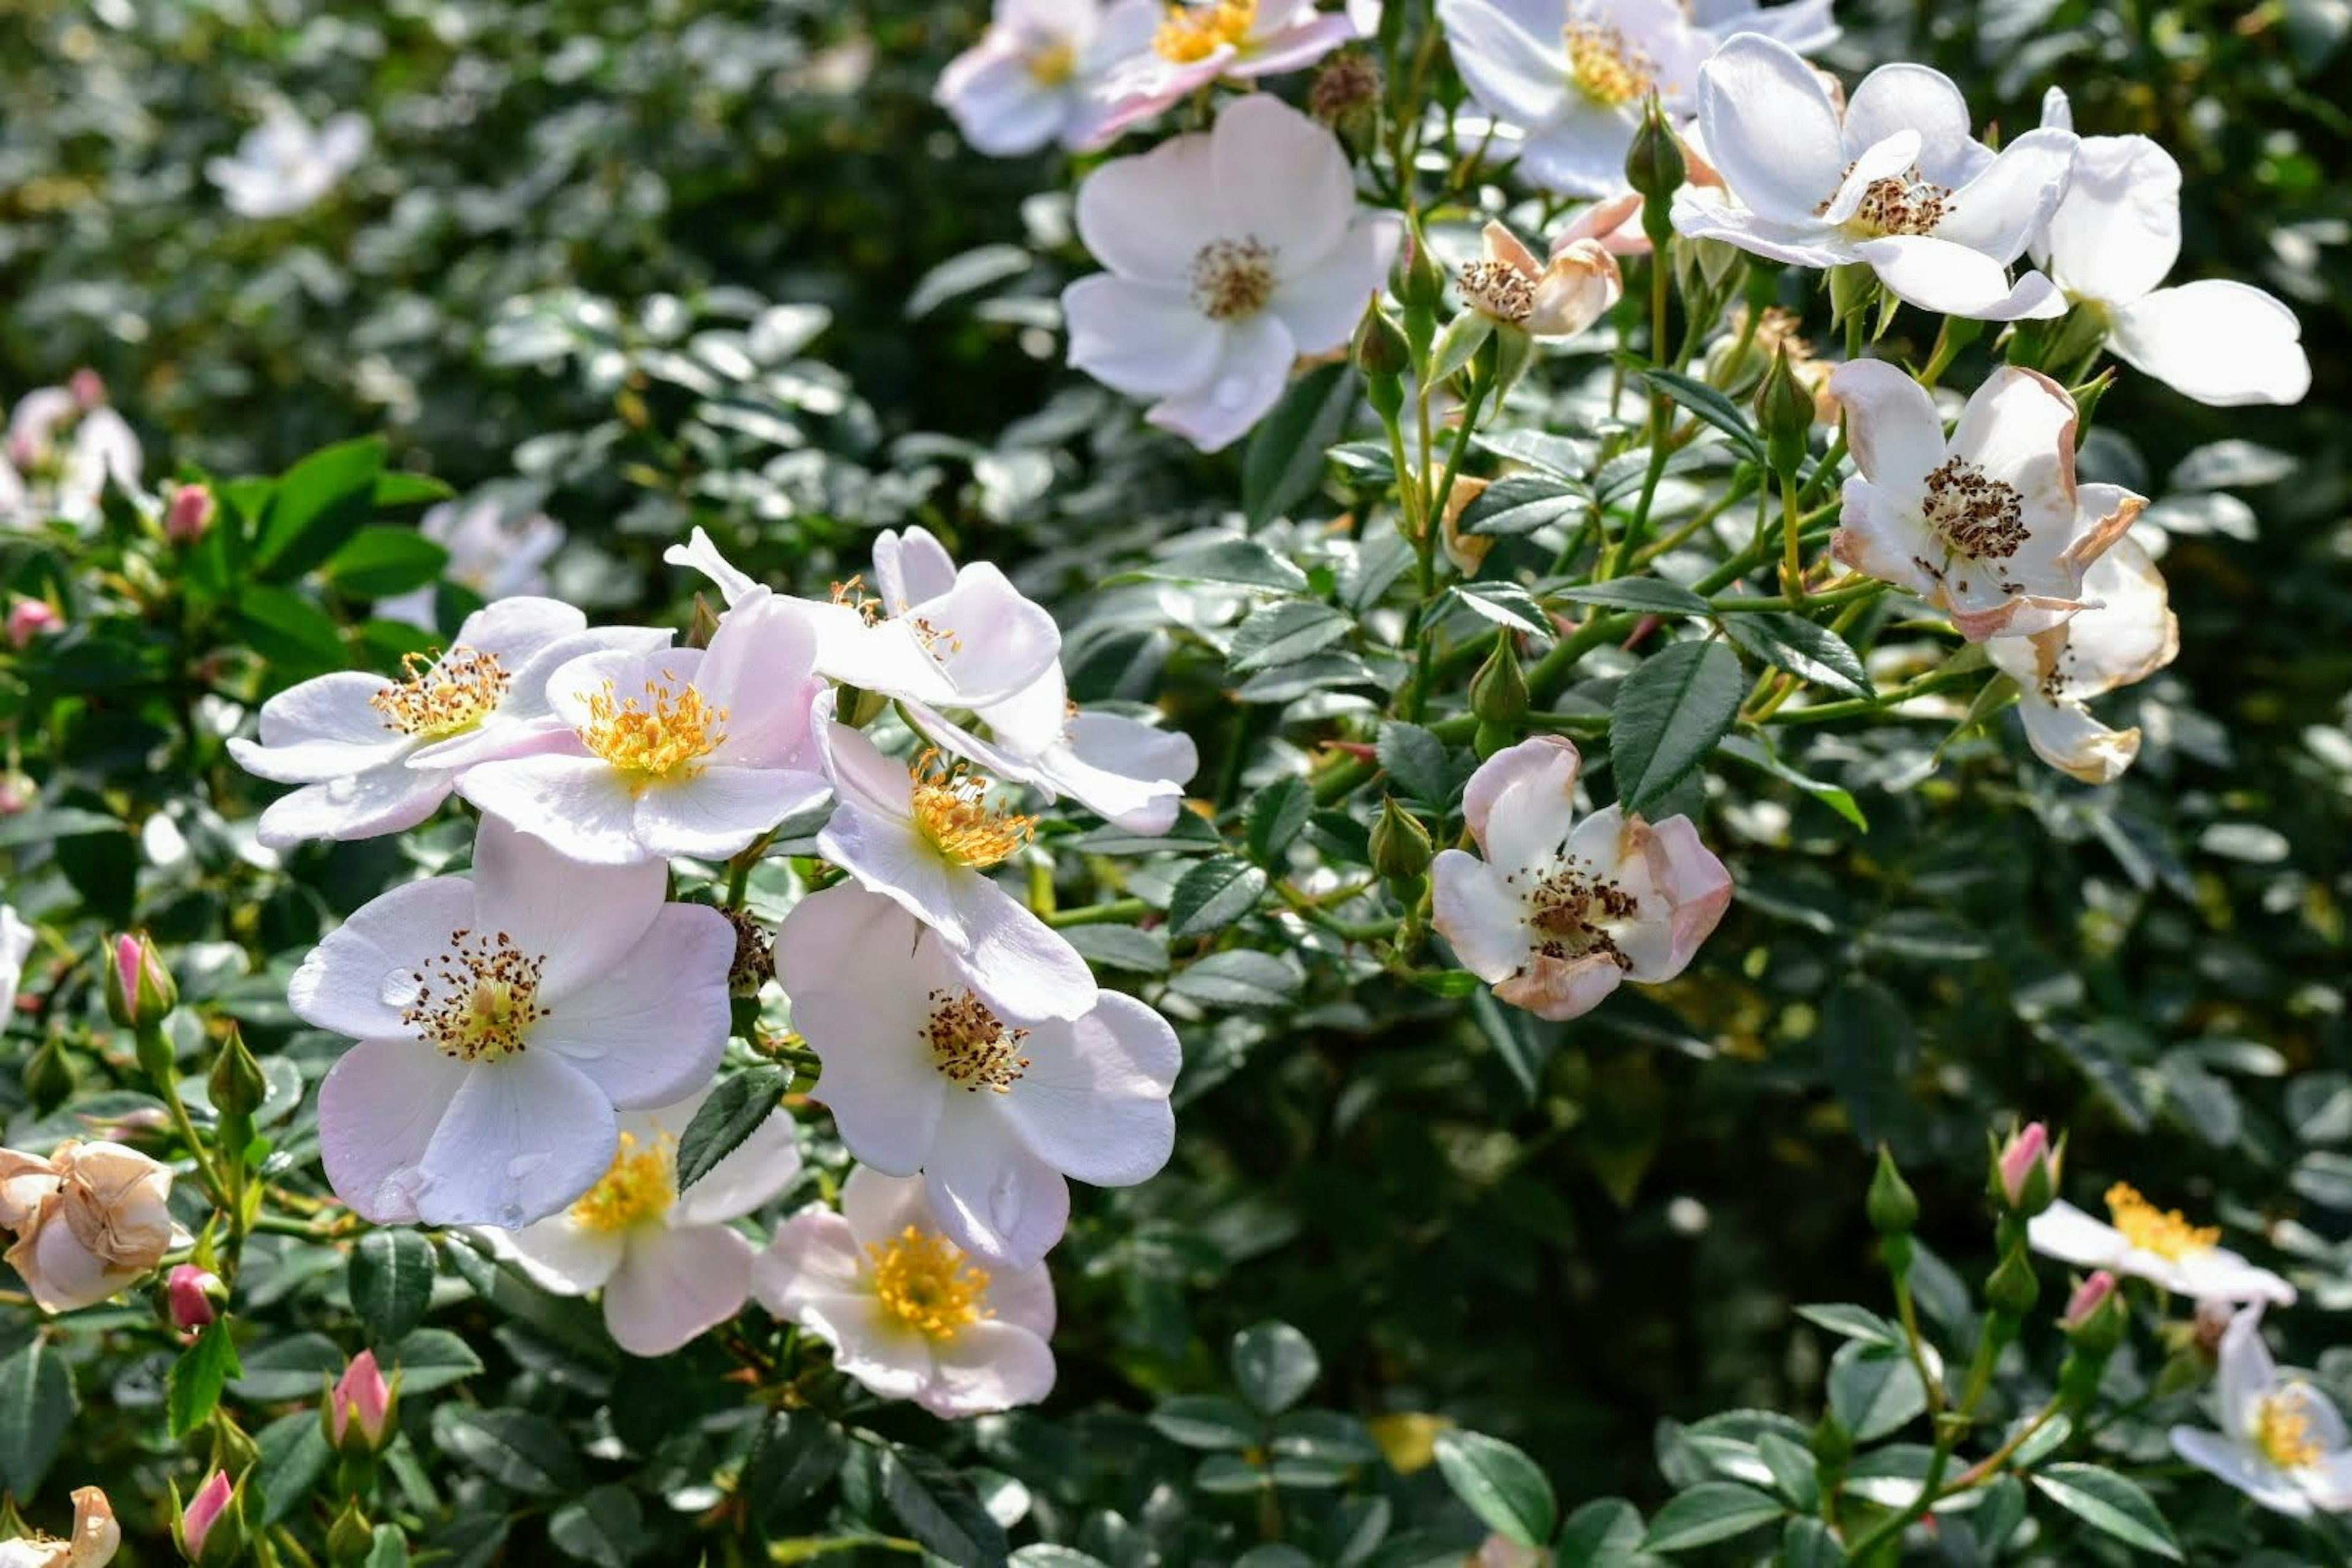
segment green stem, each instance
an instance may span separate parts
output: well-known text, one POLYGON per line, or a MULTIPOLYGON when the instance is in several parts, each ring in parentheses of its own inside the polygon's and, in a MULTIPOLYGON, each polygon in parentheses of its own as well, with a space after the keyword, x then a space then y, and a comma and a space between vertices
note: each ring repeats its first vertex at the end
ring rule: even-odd
POLYGON ((1092 924, 1122 923, 1138 920, 1150 912, 1150 907, 1141 898, 1126 898, 1096 904, 1043 913, 1040 918, 1050 927, 1059 929, 1092 924))

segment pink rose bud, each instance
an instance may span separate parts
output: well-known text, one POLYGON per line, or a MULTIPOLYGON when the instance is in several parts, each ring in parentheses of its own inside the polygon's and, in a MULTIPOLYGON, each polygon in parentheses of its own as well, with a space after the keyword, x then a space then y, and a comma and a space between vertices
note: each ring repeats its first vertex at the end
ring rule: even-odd
POLYGON ((125 933, 115 939, 107 981, 106 1000, 110 1015, 119 1026, 138 1029, 158 1026, 177 1004, 176 984, 150 938, 142 933, 125 933))
POLYGON ((165 518, 166 535, 176 543, 192 543, 201 539, 210 525, 215 511, 215 502, 208 487, 201 483, 181 486, 173 495, 165 518))
POLYGON ((63 625, 62 616, 47 601, 20 596, 10 607, 7 617, 7 634, 12 646, 21 650, 37 636, 54 632, 63 625))
POLYGON ((79 406, 86 411, 102 405, 107 400, 107 388, 103 380, 96 371, 87 366, 76 370, 68 379, 68 386, 79 406))
POLYGON ((2116 1276, 2108 1270, 2101 1269, 2092 1274, 2076 1288, 2070 1299, 2061 1321, 2062 1329, 2071 1330, 2082 1327, 2098 1311, 2116 1292, 2118 1283, 2116 1276))
POLYGON ((332 1389, 329 1414, 331 1436, 336 1447, 343 1447, 348 1432, 355 1425, 370 1451, 381 1446, 385 1437, 392 1406, 392 1393, 371 1350, 355 1356, 332 1389))
POLYGON ((175 1327, 191 1334, 213 1323, 217 1316, 213 1300, 223 1289, 217 1276, 191 1264, 175 1265, 167 1277, 167 1291, 171 1318, 175 1327))
POLYGON ((233 1499, 234 1486, 224 1471, 215 1471, 185 1507, 181 1522, 184 1552, 191 1561, 201 1559, 205 1541, 233 1499))
POLYGON ((2030 1216, 2047 1209, 2055 1197, 2063 1150, 2053 1146, 2045 1125, 2036 1121, 2019 1129, 2000 1147, 1995 1155, 1995 1194, 2011 1212, 2030 1216))

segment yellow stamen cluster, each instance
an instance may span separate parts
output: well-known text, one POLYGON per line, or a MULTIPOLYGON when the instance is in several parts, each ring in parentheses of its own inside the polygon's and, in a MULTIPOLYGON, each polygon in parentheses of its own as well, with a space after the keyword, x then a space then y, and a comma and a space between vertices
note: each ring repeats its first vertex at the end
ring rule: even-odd
POLYGON ((950 1342, 967 1327, 994 1314, 983 1306, 990 1278, 986 1270, 966 1262, 964 1254, 943 1236, 910 1226, 887 1242, 867 1244, 875 1297, 885 1314, 934 1343, 950 1342))
POLYGON ((642 1147, 633 1133, 621 1132, 615 1157, 604 1176, 570 1210, 573 1222, 585 1228, 608 1234, 625 1231, 665 1215, 676 1197, 673 1145, 666 1135, 642 1147))
POLYGON ((1648 94, 1656 83, 1654 62, 1645 51, 1629 42, 1617 26, 1587 20, 1570 23, 1563 30, 1572 84, 1596 105, 1614 109, 1634 102, 1648 94))
POLYGON ((1175 64, 1195 64, 1223 46, 1241 47, 1255 22, 1255 0, 1201 0, 1201 4, 1173 0, 1154 36, 1153 47, 1158 56, 1175 64))
POLYGON ((613 683, 607 679, 601 693, 589 698, 591 721, 578 731, 589 750, 618 769, 647 778, 692 777, 700 772, 698 762, 724 742, 728 709, 709 705, 695 687, 677 685, 675 675, 665 669, 663 682, 646 681, 644 698, 617 699, 613 683))
POLYGON ((830 600, 834 605, 854 609, 866 626, 874 626, 883 619, 887 610, 882 600, 866 592, 862 573, 845 581, 834 582, 830 587, 830 600))
POLYGON ((2290 1385, 2260 1400, 2255 1422, 2254 1441, 2265 1457, 2283 1468, 2294 1469, 2316 1463, 2323 1456, 2323 1446, 2312 1431, 2313 1421, 2301 1386, 2290 1385))
POLYGON ((417 991, 401 1017, 448 1056, 468 1061, 496 1061, 525 1048, 529 1027, 551 1013, 535 1003, 544 956, 524 956, 506 932, 484 933, 462 928, 450 932, 450 947, 411 973, 417 991))
POLYGON ((2175 1261, 2208 1253, 2217 1246, 2221 1233, 2219 1226, 2193 1226, 2179 1210, 2159 1211, 2131 1185, 2119 1182, 2111 1186, 2104 1195, 2115 1226, 2133 1247, 2175 1261))
POLYGON ((983 1088, 1003 1095, 1022 1078, 1032 1058, 1016 1053, 1031 1031, 1024 1027, 1008 1027, 975 993, 968 989, 956 995, 938 989, 929 992, 930 1015, 920 1033, 931 1050, 936 1069, 950 1082, 972 1093, 983 1088))
POLYGON ((998 865, 1031 842, 1036 817, 991 810, 983 804, 988 783, 981 776, 940 765, 940 752, 927 749, 909 770, 913 779, 912 812, 919 831, 944 859, 977 869, 998 865))
POLYGON ((1069 80, 1076 71, 1076 55, 1075 47, 1066 40, 1057 40, 1045 46, 1028 56, 1025 62, 1026 73, 1038 87, 1050 89, 1061 86, 1069 80))
POLYGON ((471 729, 498 707, 511 679, 494 654, 460 646, 444 654, 407 654, 401 662, 404 679, 388 683, 368 701, 383 716, 387 729, 426 739, 444 739, 471 729))

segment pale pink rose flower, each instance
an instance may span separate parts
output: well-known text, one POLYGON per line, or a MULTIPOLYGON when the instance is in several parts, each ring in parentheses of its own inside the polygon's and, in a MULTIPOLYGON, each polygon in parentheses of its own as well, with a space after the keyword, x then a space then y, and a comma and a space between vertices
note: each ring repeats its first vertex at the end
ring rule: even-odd
POLYGON ((48 635, 60 629, 64 624, 63 617, 55 606, 44 600, 20 596, 11 605, 6 620, 7 637, 13 647, 22 650, 37 637, 48 635))
POLYGON ((1323 12, 1313 0, 1115 0, 1101 22, 1111 48, 1122 53, 1108 65, 1093 94, 1098 105, 1077 145, 1094 149, 1214 81, 1247 82, 1303 68, 1359 35, 1354 22, 1346 12, 1323 12))
POLYGON ((1622 279, 1616 261, 1600 241, 1585 238, 1554 247, 1548 261, 1542 261, 1503 224, 1490 221, 1482 232, 1482 258, 1462 268, 1456 284, 1465 304, 1504 325, 1515 327, 1536 338, 1563 338, 1580 333, 1601 317, 1622 297, 1622 279))
POLYGON ((1100 144, 1108 136, 1104 125, 1117 105, 1106 89, 1110 78, 1149 47, 1158 20, 1147 11, 1123 6, 1108 13, 1102 0, 996 0, 991 24, 978 43, 949 63, 933 95, 973 148, 992 157, 1024 156, 1055 142, 1072 151, 1100 144))
POLYGON ((2017 683, 2019 708, 2029 745, 2045 763, 2087 784, 2110 784, 2136 761, 2141 738, 2138 729, 2111 730, 2093 715, 2088 700, 2147 678, 2172 661, 2179 649, 2179 633, 2164 580, 2146 551, 2126 534, 2096 559, 2084 574, 2083 594, 2095 603, 2056 627, 2030 637, 1998 637, 1985 645, 1990 661, 2017 683))
POLYGON ((37 1533, 0 1542, 0 1568, 101 1568, 115 1558, 121 1543, 121 1530, 105 1492, 98 1487, 83 1487, 70 1493, 75 1516, 69 1535, 61 1540, 37 1533))

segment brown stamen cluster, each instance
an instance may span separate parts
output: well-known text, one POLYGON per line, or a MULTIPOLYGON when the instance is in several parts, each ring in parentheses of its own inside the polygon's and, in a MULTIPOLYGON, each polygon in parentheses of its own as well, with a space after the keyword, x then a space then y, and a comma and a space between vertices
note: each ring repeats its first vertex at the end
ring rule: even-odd
POLYGON ((1254 237, 1218 239, 1202 247, 1191 267, 1191 292, 1193 302, 1211 320, 1223 321, 1248 317, 1263 310, 1272 297, 1276 282, 1274 268, 1276 251, 1254 237))
POLYGON ((443 655, 436 651, 403 657, 403 680, 388 683, 369 699, 369 705, 384 716, 385 727, 411 735, 436 738, 450 736, 471 727, 497 708, 512 679, 494 654, 460 646, 443 655))
POLYGON ((1008 1093, 1032 1060, 1016 1053, 1031 1030, 1007 1026, 976 994, 967 989, 959 995, 935 989, 929 994, 932 1012, 920 1033, 931 1050, 935 1067, 943 1077, 971 1093, 983 1088, 999 1094, 1008 1093))
POLYGON ((545 957, 523 955, 507 932, 484 933, 462 928, 450 932, 449 948, 412 973, 416 994, 400 1016, 446 1054, 467 1061, 495 1060, 525 1048, 527 1030, 538 1020, 551 1015, 535 1002, 545 957))
MULTIPOLYGON (((1865 187, 1860 205, 1845 226, 1874 237, 1929 235, 1956 210, 1951 187, 1927 180, 1916 163, 1900 174, 1874 180, 1865 187)), ((1835 200, 1834 195, 1816 207, 1817 214, 1825 213, 1835 200)), ((1849 163, 1841 180, 1851 175, 1857 164, 1849 163)))
POLYGON ((1955 454, 1927 476, 1923 517, 1928 528, 1954 552, 1978 561, 2004 561, 2013 556, 2028 539, 2021 492, 2007 482, 1990 479, 1977 464, 1955 454))
MULTIPOLYGON (((1538 949, 1546 957, 1569 960, 1596 952, 1605 953, 1622 968, 1630 968, 1632 961, 1619 948, 1606 925, 1635 919, 1639 911, 1639 901, 1611 879, 1600 876, 1589 864, 1573 858, 1544 876, 1527 896, 1530 925, 1544 938, 1538 949)), ((1516 882, 1516 873, 1506 877, 1506 881, 1516 882)))
POLYGON ((1535 301, 1533 279, 1504 261, 1478 260, 1463 265, 1457 276, 1458 286, 1466 303, 1482 313, 1507 325, 1522 325, 1532 314, 1535 301))

